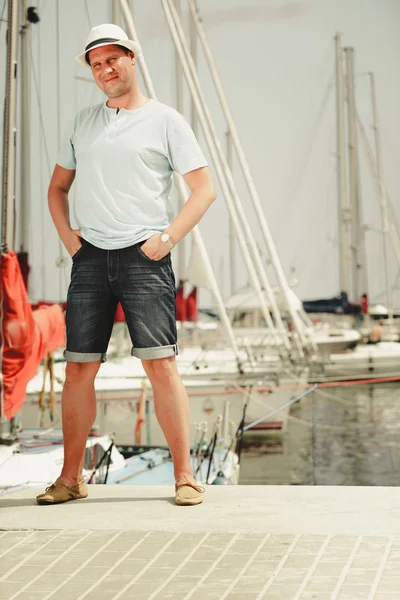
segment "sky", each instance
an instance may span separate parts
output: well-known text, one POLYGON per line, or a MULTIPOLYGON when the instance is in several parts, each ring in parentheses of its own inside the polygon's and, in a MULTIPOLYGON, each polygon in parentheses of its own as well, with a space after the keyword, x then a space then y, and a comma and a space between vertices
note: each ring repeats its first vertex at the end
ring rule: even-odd
MULTIPOLYGON (((370 92, 367 73, 371 71, 375 77, 381 131, 384 180, 400 221, 400 172, 398 165, 400 154, 400 73, 397 65, 400 52, 400 3, 396 0, 276 0, 220 1, 198 0, 198 6, 213 55, 285 274, 295 286, 295 292, 303 299, 334 296, 339 292, 337 229, 335 90, 333 77, 335 65, 334 36, 340 31, 343 45, 355 48, 355 79, 357 108, 372 144, 373 138, 370 92)), ((73 59, 83 50, 90 27, 111 20, 111 0, 31 0, 42 20, 32 28, 31 125, 31 210, 30 250, 32 269, 30 293, 33 298, 64 300, 69 279, 70 260, 59 268, 61 248, 47 209, 47 188, 61 138, 77 110, 102 101, 103 95, 90 80, 92 74, 73 59)), ((138 37, 160 101, 176 107, 175 52, 160 0, 133 0, 132 5, 138 37)), ((378 199, 360 139, 360 173, 363 213, 366 230, 368 290, 372 301, 385 301, 381 225, 378 199)), ((218 196, 201 223, 200 228, 224 298, 230 296, 229 218, 224 197, 212 165, 218 196)), ((272 283, 276 280, 238 161, 233 159, 233 173, 247 217, 272 283)), ((198 69, 201 83, 221 141, 225 145, 226 124, 202 54, 199 49, 198 69)), ((234 266, 236 289, 248 284, 249 276, 236 243, 234 266)), ((4 72, 6 23, 2 23, 0 33, 1 72, 4 72)), ((398 272, 394 254, 390 252, 389 270, 392 284, 398 272)), ((190 97, 185 86, 184 114, 190 120, 190 97)), ((186 1, 182 0, 182 17, 186 31, 188 23, 186 1)), ((200 130, 198 139, 208 158, 210 153, 200 130)), ((201 291, 201 304, 212 303, 208 292, 201 291)), ((0 81, 0 99, 4 99, 4 81, 0 81)), ((185 244, 188 261, 191 244, 189 238, 185 244)), ((400 308, 400 294, 397 290, 394 303, 400 308)), ((17 186, 17 210, 21 201, 17 186)))

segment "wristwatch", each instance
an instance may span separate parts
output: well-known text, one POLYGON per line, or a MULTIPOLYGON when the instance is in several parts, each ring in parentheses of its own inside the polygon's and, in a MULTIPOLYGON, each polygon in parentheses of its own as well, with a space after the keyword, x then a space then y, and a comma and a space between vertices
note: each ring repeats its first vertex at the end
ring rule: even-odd
POLYGON ((160 237, 162 242, 167 244, 168 247, 171 251, 174 247, 174 244, 171 242, 169 233, 163 232, 160 237))

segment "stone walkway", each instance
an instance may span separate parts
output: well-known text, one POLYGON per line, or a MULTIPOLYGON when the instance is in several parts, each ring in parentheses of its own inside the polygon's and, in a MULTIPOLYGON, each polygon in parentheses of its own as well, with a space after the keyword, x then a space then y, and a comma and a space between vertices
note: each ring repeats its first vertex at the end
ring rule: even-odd
POLYGON ((197 507, 177 507, 171 501, 170 490, 161 486, 92 486, 88 499, 57 506, 39 507, 32 502, 35 491, 29 490, 0 499, 0 600, 84 600, 222 599, 249 600, 301 600, 305 599, 332 600, 400 600, 400 488, 309 488, 262 486, 208 487, 206 503, 197 507))

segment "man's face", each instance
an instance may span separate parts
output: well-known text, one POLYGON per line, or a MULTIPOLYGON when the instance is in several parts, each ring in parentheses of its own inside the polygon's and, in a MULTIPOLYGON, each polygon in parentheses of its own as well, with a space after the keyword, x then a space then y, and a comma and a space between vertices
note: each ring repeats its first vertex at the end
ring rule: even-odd
POLYGON ((126 93, 131 89, 134 79, 134 67, 135 59, 133 53, 126 54, 123 49, 115 45, 107 45, 89 51, 89 59, 94 79, 99 88, 110 98, 116 98, 126 93))

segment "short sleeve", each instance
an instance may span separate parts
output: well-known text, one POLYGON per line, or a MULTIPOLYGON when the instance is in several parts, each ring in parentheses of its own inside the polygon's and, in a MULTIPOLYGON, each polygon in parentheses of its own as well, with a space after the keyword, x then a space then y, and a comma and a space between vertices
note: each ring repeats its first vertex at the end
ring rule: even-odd
POLYGON ((58 152, 56 163, 62 167, 66 169, 72 170, 76 170, 76 161, 74 143, 74 137, 76 121, 76 116, 65 134, 58 152))
POLYGON ((190 126, 186 119, 179 113, 174 110, 169 119, 167 131, 168 135, 168 140, 169 158, 172 169, 182 175, 199 168, 209 165, 190 126))

